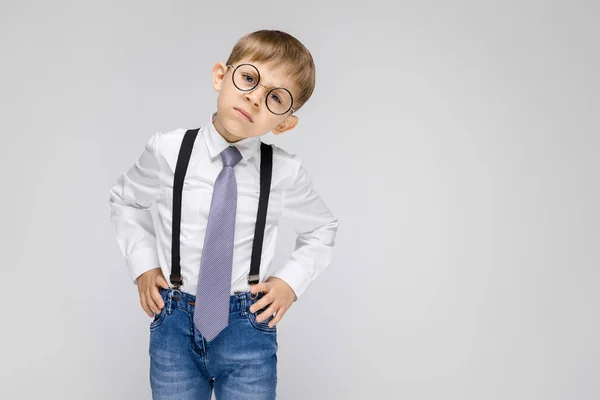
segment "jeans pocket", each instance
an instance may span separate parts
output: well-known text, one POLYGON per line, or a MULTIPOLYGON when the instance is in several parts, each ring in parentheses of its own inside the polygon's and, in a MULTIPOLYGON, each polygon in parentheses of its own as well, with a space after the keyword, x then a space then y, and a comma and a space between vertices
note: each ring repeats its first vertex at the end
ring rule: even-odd
POLYGON ((265 310, 259 310, 254 313, 248 312, 248 318, 252 326, 257 329, 261 331, 272 333, 276 333, 277 326, 269 327, 268 324, 274 317, 272 315, 262 322, 258 322, 256 319, 257 316, 265 310))
POLYGON ((157 315, 156 313, 153 320, 150 324, 149 327, 150 331, 154 330, 160 326, 164 320, 167 313, 166 310, 166 304, 157 315))

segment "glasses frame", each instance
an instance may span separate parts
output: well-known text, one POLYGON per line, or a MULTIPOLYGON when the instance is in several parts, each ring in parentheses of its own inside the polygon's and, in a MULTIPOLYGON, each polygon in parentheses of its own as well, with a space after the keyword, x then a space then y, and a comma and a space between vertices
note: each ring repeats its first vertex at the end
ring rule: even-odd
POLYGON ((265 98, 265 104, 267 108, 272 114, 277 115, 284 115, 291 110, 296 113, 296 108, 292 107, 294 103, 294 99, 292 94, 287 88, 281 87, 275 87, 270 89, 264 85, 260 83, 260 72, 257 67, 252 64, 248 63, 243 63, 236 66, 228 64, 225 66, 234 68, 231 76, 234 86, 239 90, 245 92, 250 92, 256 89, 259 85, 264 87, 267 91, 265 98), (257 71, 258 75, 258 79, 256 85, 250 89, 245 90, 240 88, 236 85, 234 77, 236 71, 240 66, 248 65, 252 67, 257 71), (282 113, 276 113, 272 111, 269 107, 267 102, 269 94, 275 89, 282 89, 288 92, 292 101, 289 109, 282 113))

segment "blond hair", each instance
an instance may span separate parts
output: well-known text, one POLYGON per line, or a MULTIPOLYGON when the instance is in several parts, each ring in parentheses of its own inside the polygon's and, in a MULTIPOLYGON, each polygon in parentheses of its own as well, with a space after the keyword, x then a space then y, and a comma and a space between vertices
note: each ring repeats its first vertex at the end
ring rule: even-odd
POLYGON ((306 103, 313 93, 315 85, 315 66, 311 53, 302 43, 290 34, 277 30, 260 30, 248 34, 239 39, 227 60, 227 64, 232 65, 244 59, 266 63, 276 68, 282 66, 286 68, 291 76, 297 88, 297 93, 294 97, 293 107, 296 111, 306 103))

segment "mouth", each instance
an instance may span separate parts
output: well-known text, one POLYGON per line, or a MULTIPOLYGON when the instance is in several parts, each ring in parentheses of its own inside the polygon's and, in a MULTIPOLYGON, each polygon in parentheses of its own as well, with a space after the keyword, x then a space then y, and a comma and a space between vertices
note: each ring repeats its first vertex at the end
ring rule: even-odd
POLYGON ((249 113, 244 110, 240 108, 235 108, 233 109, 237 111, 237 113, 247 120, 251 122, 253 122, 253 120, 249 113))

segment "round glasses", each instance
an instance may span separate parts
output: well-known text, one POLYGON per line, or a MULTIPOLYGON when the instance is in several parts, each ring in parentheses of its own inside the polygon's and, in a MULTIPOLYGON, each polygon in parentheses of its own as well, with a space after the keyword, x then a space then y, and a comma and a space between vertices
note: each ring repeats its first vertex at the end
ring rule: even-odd
MULTIPOLYGON (((260 81, 260 74, 257 68, 251 64, 241 64, 236 67, 232 65, 227 65, 227 67, 235 68, 232 75, 232 79, 234 84, 238 90, 246 92, 254 90, 259 84, 267 89, 267 87, 259 83, 260 81)), ((292 106, 293 102, 293 98, 291 93, 288 89, 281 87, 276 87, 269 90, 266 95, 265 102, 268 110, 272 113, 278 115, 282 115, 288 112, 289 110, 296 111, 292 106)))

